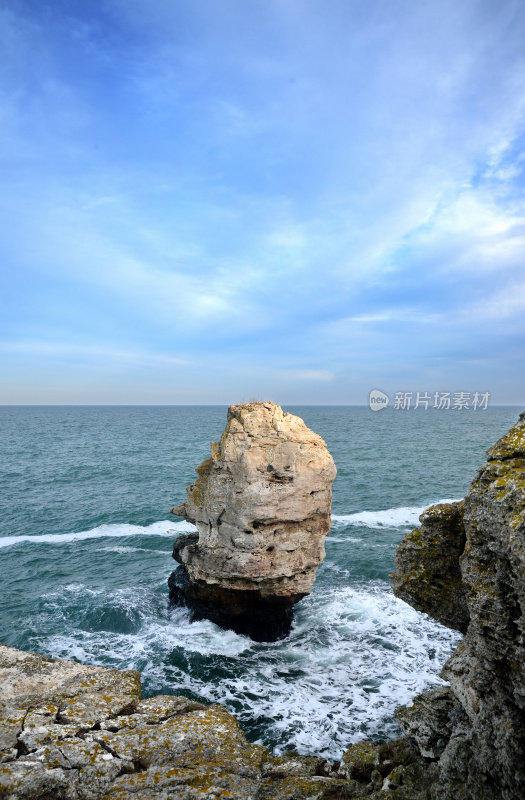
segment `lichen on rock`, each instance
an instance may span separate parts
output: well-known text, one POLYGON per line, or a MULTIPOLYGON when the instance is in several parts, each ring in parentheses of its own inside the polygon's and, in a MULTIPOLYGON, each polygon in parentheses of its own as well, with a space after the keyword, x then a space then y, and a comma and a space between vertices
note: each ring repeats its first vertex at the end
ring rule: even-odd
POLYGON ((450 506, 435 507, 422 516, 422 527, 407 536, 398 550, 397 571, 393 578, 394 589, 403 599, 448 625, 466 631, 465 637, 443 668, 442 676, 451 683, 449 689, 423 695, 416 699, 414 708, 398 711, 398 718, 407 736, 417 743, 423 756, 435 759, 435 779, 431 797, 441 800, 521 800, 525 795, 525 412, 518 421, 487 453, 487 463, 480 468, 462 504, 452 514, 450 506), (445 590, 448 576, 452 577, 450 594, 445 590), (459 536, 462 524, 464 539, 459 536))
POLYGON ((170 510, 196 525, 199 533, 181 536, 175 543, 173 556, 182 565, 169 579, 172 601, 189 605, 195 615, 209 618, 222 625, 263 640, 276 638, 289 630, 292 606, 311 591, 317 568, 324 558, 324 540, 330 529, 332 485, 336 472, 333 460, 322 438, 308 428, 302 420, 270 402, 254 402, 230 407, 224 432, 218 443, 212 443, 211 454, 197 469, 198 478, 187 490, 186 502, 170 510))
POLYGON ((428 613, 444 625, 465 633, 469 622, 469 612, 465 597, 465 590, 460 570, 459 559, 465 547, 465 531, 463 521, 464 505, 462 501, 431 506, 420 515, 421 526, 410 533, 403 539, 396 552, 396 571, 391 577, 394 593, 420 611, 428 613))

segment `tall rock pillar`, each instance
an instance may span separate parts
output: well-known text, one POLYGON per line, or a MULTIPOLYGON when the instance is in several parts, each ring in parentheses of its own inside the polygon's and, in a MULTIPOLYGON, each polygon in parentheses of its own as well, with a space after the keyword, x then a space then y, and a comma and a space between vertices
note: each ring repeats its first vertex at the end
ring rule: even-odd
POLYGON ((229 407, 226 427, 219 442, 211 444, 211 456, 197 468, 198 479, 187 488, 187 501, 170 510, 196 525, 197 533, 183 535, 175 541, 173 556, 180 565, 170 578, 170 595, 173 602, 189 606, 197 618, 206 617, 225 627, 247 634, 258 640, 273 640, 289 632, 293 605, 311 592, 317 568, 325 557, 324 540, 330 529, 332 486, 336 473, 334 462, 322 438, 307 427, 301 418, 285 412, 272 402, 253 402, 229 407))

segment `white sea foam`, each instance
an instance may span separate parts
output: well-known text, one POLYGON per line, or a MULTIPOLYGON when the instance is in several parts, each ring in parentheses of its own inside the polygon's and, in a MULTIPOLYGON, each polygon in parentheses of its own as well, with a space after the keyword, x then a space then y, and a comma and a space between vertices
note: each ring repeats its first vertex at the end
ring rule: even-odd
MULTIPOLYGON (((46 641, 46 647, 61 658, 76 658, 84 663, 108 665, 108 659, 122 668, 125 662, 129 668, 140 663, 141 658, 154 652, 158 652, 165 656, 175 649, 183 647, 185 652, 194 652, 206 656, 240 655, 254 644, 249 638, 219 628, 208 620, 191 623, 189 612, 183 608, 167 609, 164 597, 146 587, 128 587, 116 589, 109 592, 103 589, 93 589, 83 584, 70 584, 42 597, 46 610, 53 616, 55 623, 71 623, 71 616, 76 616, 77 628, 69 632, 50 636, 46 641), (130 618, 137 614, 141 622, 140 631, 132 633, 104 630, 84 630, 82 616, 98 609, 109 609, 130 618)), ((149 669, 140 668, 146 678, 149 669)))
POLYGON ((192 623, 186 609, 167 610, 159 593, 147 588, 126 587, 107 592, 72 583, 44 598, 43 615, 50 615, 44 627, 54 633, 39 640, 38 647, 58 657, 75 658, 85 663, 141 670, 146 694, 183 692, 225 705, 236 713, 252 738, 271 745, 279 752, 292 747, 304 753, 320 753, 335 760, 348 745, 360 739, 399 735, 392 713, 397 706, 408 703, 415 694, 442 683, 437 673, 460 637, 397 599, 384 585, 332 588, 315 591, 297 607, 296 622, 288 639, 273 643, 257 643, 229 631, 223 631, 208 621, 192 623), (125 620, 140 621, 130 632, 94 629, 83 620, 86 607, 93 611, 110 609, 125 620))
MULTIPOLYGON (((71 582, 40 598, 38 609, 28 624, 32 630, 43 632, 34 640, 34 647, 52 655, 110 667, 138 669, 142 674, 145 695, 185 693, 225 705, 238 716, 251 737, 281 752, 292 747, 303 753, 319 753, 336 760, 353 741, 397 736, 399 732, 392 713, 397 706, 407 703, 416 694, 441 683, 438 672, 460 637, 394 597, 386 583, 348 585, 346 562, 328 557, 323 566, 334 576, 329 585, 316 584, 312 593, 297 606, 293 630, 287 640, 260 644, 204 621, 192 623, 187 609, 168 610, 165 575, 144 576, 148 585, 133 586, 124 581, 117 587, 105 578, 92 586, 71 582)), ((103 541, 107 537, 174 537, 195 528, 187 522, 163 520, 148 526, 122 524, 108 525, 77 533, 0 538, 0 547, 25 542, 52 544, 93 539, 93 548, 130 554, 145 549, 145 541, 103 541)), ((399 528, 415 524, 424 507, 405 507, 335 516, 336 535, 327 541, 358 540, 345 526, 361 526, 366 540, 366 528, 399 528)))
POLYGON ((149 536, 171 537, 176 536, 183 533, 196 531, 195 526, 185 521, 172 522, 168 520, 164 520, 145 526, 126 524, 108 524, 99 526, 91 530, 60 534, 49 534, 9 536, 0 537, 0 548, 12 546, 25 542, 30 542, 34 544, 62 544, 68 542, 111 537, 149 536))
POLYGON ((122 546, 106 546, 99 549, 105 552, 109 552, 121 554, 126 554, 142 552, 151 553, 158 553, 166 556, 166 551, 149 548, 140 547, 122 546))
MULTIPOLYGON (((140 536, 152 536, 171 537, 196 530, 195 526, 185 520, 174 522, 167 520, 162 520, 146 526, 141 526, 122 523, 102 525, 86 531, 57 534, 50 534, 7 536, 0 537, 0 548, 11 546, 26 542, 30 542, 34 544, 62 544, 68 542, 100 538, 140 536)), ((344 515, 332 515, 332 523, 335 528, 350 525, 363 526, 372 528, 393 527, 401 527, 417 524, 419 516, 429 505, 419 506, 398 507, 376 511, 365 511, 344 515)), ((456 501, 445 499, 436 502, 441 503, 456 501)))
POLYGON ((351 525, 364 526, 372 528, 393 527, 401 527, 413 525, 417 525, 419 519, 419 515, 430 505, 437 503, 443 503, 456 502, 456 500, 447 499, 443 499, 428 504, 424 506, 418 506, 396 507, 388 509, 376 511, 365 511, 344 515, 332 515, 332 524, 336 526, 351 525))
POLYGON ((341 537, 337 537, 330 535, 326 541, 327 545, 333 542, 342 543, 359 543, 365 541, 363 538, 346 536, 341 537))

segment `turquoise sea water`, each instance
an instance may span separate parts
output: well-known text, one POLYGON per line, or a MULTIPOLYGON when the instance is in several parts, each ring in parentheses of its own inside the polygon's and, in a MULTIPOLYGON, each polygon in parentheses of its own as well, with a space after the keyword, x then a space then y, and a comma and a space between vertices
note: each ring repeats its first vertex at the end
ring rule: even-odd
POLYGON ((460 637, 394 598, 388 581, 397 545, 424 507, 439 500, 462 498, 488 447, 516 420, 520 409, 503 407, 475 411, 387 410, 376 413, 361 407, 289 407, 326 440, 339 470, 334 486, 333 527, 312 594, 298 605, 291 637, 277 643, 256 643, 207 622, 190 623, 186 610, 168 608, 167 578, 176 565, 170 557, 175 536, 193 528, 169 516, 168 507, 185 499, 184 487, 194 479, 194 469, 209 453, 209 442, 220 437, 226 418, 226 407, 169 407, 0 407, 0 551, 2 583, 0 619, 0 638, 5 644, 92 664, 141 670, 145 695, 179 693, 223 704, 238 715, 249 738, 281 751, 292 748, 336 759, 351 742, 363 738, 390 738, 399 734, 392 712, 418 692, 440 683, 438 671, 460 637))

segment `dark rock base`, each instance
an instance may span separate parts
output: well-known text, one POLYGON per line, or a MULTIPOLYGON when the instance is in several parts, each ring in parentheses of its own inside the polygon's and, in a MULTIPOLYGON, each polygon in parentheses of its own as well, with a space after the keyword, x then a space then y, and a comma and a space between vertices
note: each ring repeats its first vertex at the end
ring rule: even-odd
POLYGON ((293 606, 302 597, 263 598, 257 591, 226 589, 203 582, 191 583, 186 568, 181 565, 170 576, 168 580, 170 602, 172 606, 182 606, 190 609, 193 621, 208 619, 224 629, 232 630, 239 634, 246 635, 258 642, 274 642, 289 635, 293 619, 293 606))

